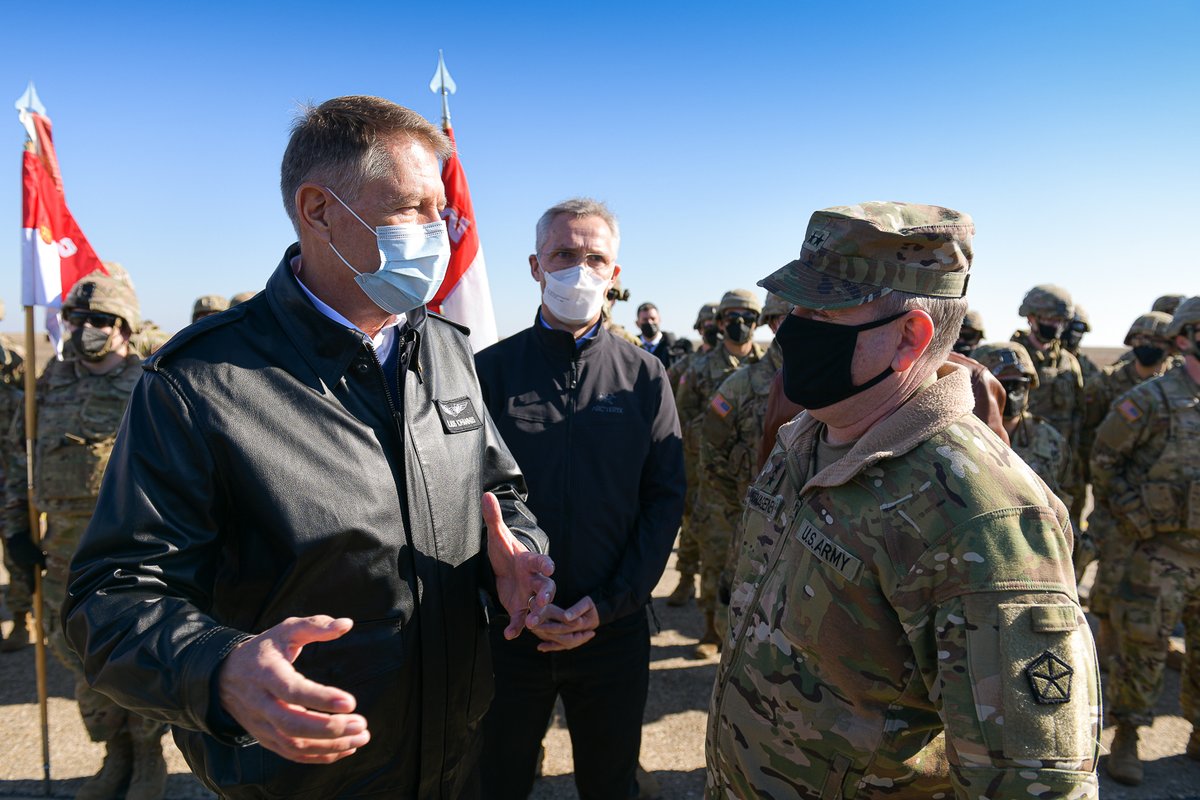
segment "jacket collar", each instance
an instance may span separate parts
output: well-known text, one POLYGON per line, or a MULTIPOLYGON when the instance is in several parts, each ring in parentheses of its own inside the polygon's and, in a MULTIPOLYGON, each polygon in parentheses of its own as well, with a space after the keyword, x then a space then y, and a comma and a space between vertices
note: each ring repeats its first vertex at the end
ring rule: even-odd
MULTIPOLYGON (((364 335, 356 329, 343 326, 321 313, 304 294, 292 272, 291 261, 301 253, 299 243, 293 243, 285 252, 281 261, 267 283, 266 294, 269 306, 285 334, 291 341, 303 359, 327 387, 336 385, 346 373, 352 361, 365 348, 364 335)), ((425 321, 424 308, 408 314, 408 321, 398 333, 403 334, 411 328, 419 330, 425 321)))
POLYGON ((595 335, 577 343, 573 335, 567 332, 548 327, 541 318, 541 310, 539 306, 532 326, 538 341, 552 354, 566 360, 573 360, 577 357, 584 358, 593 350, 602 339, 610 335, 602 321, 597 323, 595 335))
MULTIPOLYGON (((931 385, 917 391, 913 397, 899 409, 867 432, 847 454, 809 479, 803 491, 816 487, 832 487, 844 484, 866 468, 884 459, 900 456, 912 450, 963 416, 972 412, 974 402, 968 369, 948 362, 936 372, 936 379, 931 385)), ((820 435, 820 423, 807 412, 803 412, 797 419, 781 428, 780 437, 790 451, 794 442, 820 435)))

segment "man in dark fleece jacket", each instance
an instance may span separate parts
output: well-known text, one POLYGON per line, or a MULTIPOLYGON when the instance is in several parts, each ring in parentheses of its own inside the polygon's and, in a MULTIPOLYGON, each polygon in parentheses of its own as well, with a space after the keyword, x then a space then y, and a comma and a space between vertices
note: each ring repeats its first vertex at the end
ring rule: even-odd
POLYGON ((649 671, 649 631, 645 607, 664 567, 680 522, 685 488, 679 423, 666 373, 658 358, 611 335, 599 322, 604 295, 621 268, 616 264, 620 230, 604 204, 577 198, 550 208, 537 223, 537 252, 529 257, 532 275, 542 288, 542 303, 531 327, 477 354, 476 363, 485 403, 523 471, 530 491, 529 504, 549 537, 559 594, 538 623, 513 642, 493 636, 497 698, 485 719, 485 745, 482 763, 484 792, 494 798, 525 798, 532 786, 540 744, 557 696, 562 696, 573 743, 576 782, 581 799, 636 797, 635 778, 649 671))

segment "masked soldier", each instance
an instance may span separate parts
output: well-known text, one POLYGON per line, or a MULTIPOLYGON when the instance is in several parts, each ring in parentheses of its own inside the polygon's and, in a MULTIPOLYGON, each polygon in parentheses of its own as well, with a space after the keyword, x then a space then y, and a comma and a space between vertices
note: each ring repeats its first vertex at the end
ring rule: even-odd
POLYGON ((953 347, 953 351, 963 356, 972 357, 972 352, 982 341, 985 335, 982 315, 974 309, 968 311, 963 320, 958 339, 953 347))
POLYGON ((691 365, 695 359, 713 349, 720 342, 720 335, 717 325, 716 317, 718 302, 702 304, 693 328, 701 337, 699 347, 678 360, 668 369, 668 376, 674 391, 678 389, 679 380, 691 365))
POLYGON ((1187 652, 1181 679, 1182 714, 1193 726, 1186 754, 1200 761, 1200 460, 1196 455, 1200 447, 1200 296, 1182 302, 1165 332, 1184 359, 1183 366, 1141 383, 1117 399, 1097 432, 1092 459, 1093 474, 1099 491, 1127 534, 1137 541, 1119 587, 1110 602, 1109 615, 1117 641, 1117 656, 1111 668, 1106 701, 1118 726, 1106 769, 1119 782, 1137 786, 1144 773, 1137 751, 1138 726, 1152 723, 1154 705, 1160 695, 1171 630, 1182 620, 1185 624, 1187 652))
MULTIPOLYGON (((101 772, 85 781, 75 797, 85 800, 116 799, 124 788, 126 800, 155 800, 163 796, 167 772, 161 749, 163 726, 126 710, 87 685, 80 659, 69 649, 59 625, 65 597, 69 563, 93 513, 100 485, 130 393, 141 374, 140 359, 131 349, 130 338, 140 321, 137 298, 128 284, 98 271, 76 282, 64 300, 62 312, 69 337, 64 346, 64 360, 51 361, 39 381, 37 434, 34 451, 34 498, 37 508, 46 514, 47 530, 39 551, 23 554, 26 566, 46 569, 43 584, 48 641, 53 652, 76 676, 75 692, 85 727, 92 739, 107 745, 101 772)), ((16 541, 31 542, 24 451, 10 461, 6 520, 10 545, 16 541)), ((24 439, 23 418, 18 415, 15 427, 24 439)))
MULTIPOLYGON (((719 386, 706 408, 700 430, 700 462, 695 531, 700 545, 701 585, 701 606, 706 614, 713 610, 717 635, 723 639, 726 631, 724 603, 719 603, 719 582, 728 565, 729 554, 742 514, 742 499, 756 471, 757 452, 763 433, 763 425, 771 383, 782 365, 782 358, 778 345, 772 343, 761 360, 733 371, 719 386)), ((791 309, 790 304, 770 293, 759 317, 759 324, 768 326, 773 333, 791 309)), ((693 655, 698 658, 710 658, 718 653, 718 642, 700 641, 693 655)))
POLYGON ((1080 352, 1080 346, 1083 336, 1091 330, 1088 315, 1082 306, 1075 304, 1070 322, 1062 335, 1062 346, 1078 361, 1083 381, 1084 393, 1082 421, 1079 426, 1079 439, 1072 454, 1073 465, 1077 475, 1073 482, 1076 486, 1070 506, 1072 518, 1076 523, 1076 545, 1073 557, 1077 576, 1081 576, 1088 565, 1096 559, 1097 549, 1090 530, 1090 522, 1083 521, 1083 513, 1087 495, 1086 486, 1091 482, 1089 466, 1091 447, 1096 428, 1102 420, 1107 410, 1100 398, 1102 378, 1102 371, 1087 355, 1080 352))
MULTIPOLYGON (((700 532, 697 507, 701 501, 694 487, 698 487, 700 432, 706 407, 721 381, 736 368, 744 364, 758 362, 766 349, 752 340, 762 306, 756 294, 748 290, 739 289, 726 292, 717 308, 717 327, 721 342, 710 351, 697 356, 680 378, 676 394, 676 403, 684 440, 685 468, 687 472, 688 495, 685 499, 686 516, 681 537, 695 536, 698 552, 700 532)), ((674 599, 677 592, 682 603, 693 594, 694 577, 680 567, 680 585, 671 593, 674 599)), ((714 610, 705 611, 705 631, 700 640, 715 645, 719 641, 714 625, 714 610)))
POLYGON ((1006 398, 1003 409, 1003 425, 1009 436, 1011 447, 1046 483, 1049 488, 1068 506, 1073 498, 1070 472, 1070 451, 1065 439, 1045 420, 1027 410, 1029 394, 1038 387, 1038 375, 1026 351, 1014 342, 981 345, 972 355, 975 360, 987 367, 1003 386, 1006 398))
POLYGON ((192 313, 192 321, 193 323, 207 316, 222 312, 230 307, 230 301, 223 296, 212 294, 200 296, 194 303, 192 313))
MULTIPOLYGON (((4 604, 12 615, 13 625, 11 633, 0 642, 0 652, 14 652, 32 644, 31 611, 32 582, 27 569, 20 567, 10 557, 6 546, 3 561, 9 575, 9 582, 3 594, 4 604)), ((0 342, 0 425, 5 424, 23 411, 23 392, 21 388, 24 376, 23 359, 0 342)), ((6 478, 4 467, 10 456, 7 449, 24 447, 23 441, 0 438, 0 490, 4 487, 6 478)), ((0 301, 0 320, 3 320, 3 303, 0 301)), ((0 538, 5 533, 0 528, 0 538)))

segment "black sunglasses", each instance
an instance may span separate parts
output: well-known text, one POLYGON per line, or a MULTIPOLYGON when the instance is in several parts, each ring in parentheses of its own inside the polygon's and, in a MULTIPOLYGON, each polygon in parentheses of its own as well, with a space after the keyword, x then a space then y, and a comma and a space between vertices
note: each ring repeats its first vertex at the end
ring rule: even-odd
POLYGON ((66 319, 68 323, 75 327, 81 327, 85 324, 90 324, 93 328, 114 327, 120 318, 112 314, 100 312, 94 312, 82 310, 71 310, 66 315, 66 319))
POLYGON ((739 319, 748 324, 753 324, 757 322, 758 318, 758 314, 751 312, 727 312, 721 316, 727 323, 731 323, 739 319))

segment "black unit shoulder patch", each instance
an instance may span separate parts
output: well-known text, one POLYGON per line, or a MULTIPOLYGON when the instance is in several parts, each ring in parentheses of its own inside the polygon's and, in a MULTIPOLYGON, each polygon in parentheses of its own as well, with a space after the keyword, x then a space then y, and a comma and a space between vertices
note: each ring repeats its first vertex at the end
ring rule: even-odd
POLYGON ((446 433, 451 434, 471 431, 481 428, 483 424, 469 397, 464 397, 451 400, 436 400, 435 404, 446 433))
POLYGON ((1070 665, 1049 651, 1045 651, 1025 668, 1035 700, 1040 704, 1057 704, 1070 702, 1071 680, 1074 670, 1070 665))

